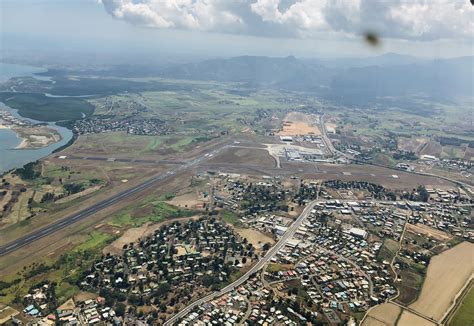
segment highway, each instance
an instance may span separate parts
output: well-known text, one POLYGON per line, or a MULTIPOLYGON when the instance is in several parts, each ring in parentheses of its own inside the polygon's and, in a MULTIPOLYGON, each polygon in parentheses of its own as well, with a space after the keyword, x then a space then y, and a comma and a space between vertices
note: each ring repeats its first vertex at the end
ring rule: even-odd
POLYGON ((311 212, 315 205, 319 201, 315 200, 308 204, 304 210, 296 220, 291 225, 279 240, 253 267, 238 279, 225 287, 219 291, 210 294, 195 301, 179 312, 163 324, 166 325, 172 325, 191 311, 196 307, 208 301, 212 300, 229 292, 243 284, 252 275, 264 267, 288 241, 288 240, 292 238, 295 233, 311 212))
POLYGON ((165 173, 155 176, 148 180, 140 184, 119 193, 111 197, 93 205, 79 212, 54 222, 31 233, 17 239, 0 247, 0 257, 7 255, 23 247, 69 226, 77 222, 93 215, 106 208, 118 203, 123 200, 134 195, 172 178, 178 173, 194 167, 203 161, 212 157, 227 148, 230 145, 224 145, 220 147, 186 163, 178 166, 178 167, 165 173))

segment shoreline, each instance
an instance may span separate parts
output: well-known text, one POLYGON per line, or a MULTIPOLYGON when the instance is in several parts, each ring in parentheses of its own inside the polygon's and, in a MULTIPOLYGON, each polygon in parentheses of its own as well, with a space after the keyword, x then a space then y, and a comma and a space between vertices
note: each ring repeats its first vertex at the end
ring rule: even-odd
POLYGON ((21 141, 14 149, 19 150, 31 150, 44 148, 57 143, 63 139, 62 135, 54 129, 47 127, 41 126, 39 127, 15 128, 16 127, 10 128, 17 136, 21 141))

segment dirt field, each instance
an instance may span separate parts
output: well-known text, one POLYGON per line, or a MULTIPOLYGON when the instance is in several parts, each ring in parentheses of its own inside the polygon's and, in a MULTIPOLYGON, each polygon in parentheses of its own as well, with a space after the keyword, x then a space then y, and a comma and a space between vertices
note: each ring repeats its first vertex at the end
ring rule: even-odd
POLYGON ((382 326, 386 325, 389 326, 394 325, 398 317, 401 312, 401 308, 398 306, 391 303, 385 303, 375 307, 375 308, 370 311, 368 315, 364 321, 363 326, 378 326, 378 325, 382 326))
POLYGON ((94 299, 97 297, 97 294, 92 293, 88 292, 81 291, 75 295, 74 300, 77 302, 82 302, 87 300, 94 299))
POLYGON ((0 325, 2 325, 8 321, 13 316, 15 316, 19 314, 20 313, 16 310, 8 306, 0 306, 0 325))
POLYGON ((235 231, 242 237, 247 239, 256 249, 260 249, 265 243, 269 243, 273 245, 276 242, 271 238, 262 233, 252 229, 236 228, 235 227, 235 231))
POLYGON ((474 244, 468 242, 464 242, 432 258, 428 268, 427 273, 419 298, 410 307, 423 314, 437 320, 440 320, 452 303, 453 299, 460 290, 472 275, 474 271, 474 244))
POLYGON ((439 142, 434 141, 430 141, 424 145, 420 151, 419 155, 433 155, 439 157, 442 151, 442 147, 439 142))
POLYGON ((282 130, 277 134, 283 136, 306 135, 320 135, 321 133, 318 127, 312 124, 317 124, 316 120, 313 116, 298 112, 290 112, 284 117, 282 125, 282 130))
POLYGON ((407 311, 404 311, 401 316, 398 322, 398 325, 403 326, 434 326, 435 324, 412 313, 407 311))
POLYGON ((403 137, 398 140, 398 149, 405 151, 417 153, 420 151, 429 140, 426 138, 405 138, 403 137))
POLYGON ((197 208, 205 202, 207 202, 207 200, 205 201, 199 198, 197 193, 194 191, 189 193, 188 193, 174 197, 172 200, 168 201, 168 203, 174 206, 186 208, 197 208))
POLYGON ((447 241, 451 239, 453 237, 446 233, 436 229, 430 227, 426 225, 420 224, 412 225, 414 224, 407 224, 407 230, 412 232, 416 234, 422 234, 440 241, 447 241))
POLYGON ((129 243, 138 241, 139 239, 147 236, 151 234, 162 226, 174 222, 183 222, 193 218, 194 217, 186 217, 184 218, 179 218, 165 221, 161 223, 152 224, 148 223, 136 228, 131 228, 125 231, 122 236, 103 249, 103 254, 112 253, 110 254, 121 255, 124 245, 129 243))

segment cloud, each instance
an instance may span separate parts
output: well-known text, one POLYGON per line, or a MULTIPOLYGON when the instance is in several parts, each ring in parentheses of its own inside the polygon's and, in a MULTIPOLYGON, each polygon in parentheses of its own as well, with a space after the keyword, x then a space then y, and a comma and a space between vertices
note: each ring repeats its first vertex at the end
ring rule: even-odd
POLYGON ((344 35, 357 35, 368 30, 377 32, 383 37, 412 40, 434 40, 444 38, 457 39, 474 37, 474 11, 468 0, 100 0, 107 12, 115 18, 139 26, 159 28, 169 28, 278 37, 313 37, 322 33, 334 33, 344 35))
POLYGON ((101 2, 108 13, 115 18, 140 26, 162 28, 172 28, 196 30, 208 31, 217 30, 227 25, 232 25, 236 26, 243 23, 241 18, 229 11, 225 9, 224 1, 218 0, 116 0, 101 0, 101 2))

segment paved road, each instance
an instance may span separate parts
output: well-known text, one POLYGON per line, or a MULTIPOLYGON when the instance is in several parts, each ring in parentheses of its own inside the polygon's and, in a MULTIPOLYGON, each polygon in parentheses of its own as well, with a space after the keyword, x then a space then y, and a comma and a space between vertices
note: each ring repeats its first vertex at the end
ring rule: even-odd
POLYGON ((192 303, 168 320, 164 325, 172 325, 191 311, 196 307, 208 301, 212 300, 229 292, 243 284, 250 276, 258 271, 265 266, 286 243, 290 239, 291 239, 297 230, 309 215, 317 201, 315 200, 307 205, 303 212, 300 215, 291 225, 277 243, 268 251, 266 255, 257 262, 251 269, 238 279, 225 287, 219 291, 210 294, 192 303))
POLYGON ((178 173, 196 166, 203 161, 212 157, 228 147, 228 145, 224 145, 184 164, 168 172, 155 176, 148 180, 138 185, 117 194, 111 197, 93 205, 77 213, 64 218, 33 232, 17 239, 0 247, 0 257, 11 253, 42 238, 52 234, 83 219, 88 217, 127 198, 143 191, 172 178, 178 173))
MULTIPOLYGON (((337 154, 346 158, 350 162, 368 165, 372 165, 381 167, 397 171, 402 171, 400 169, 380 164, 363 161, 358 160, 351 156, 338 150, 333 146, 332 142, 327 134, 327 132, 324 121, 324 114, 320 118, 320 127, 323 141, 327 147, 333 155, 337 154)), ((411 171, 403 171, 405 172, 417 175, 433 177, 442 179, 453 183, 459 186, 464 189, 471 198, 474 198, 474 187, 467 183, 454 179, 440 175, 425 172, 411 171)))

